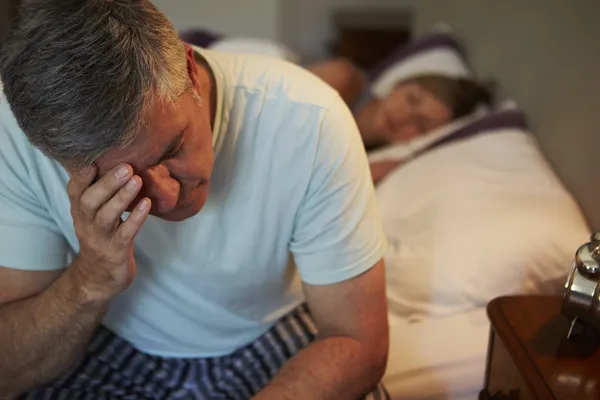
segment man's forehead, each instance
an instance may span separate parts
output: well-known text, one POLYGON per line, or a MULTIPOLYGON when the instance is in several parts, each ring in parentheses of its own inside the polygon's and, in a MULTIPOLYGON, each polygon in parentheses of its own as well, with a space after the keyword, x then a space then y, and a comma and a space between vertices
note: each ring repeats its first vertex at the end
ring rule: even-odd
POLYGON ((149 115, 144 129, 136 135, 135 139, 129 144, 121 148, 110 149, 97 160, 98 173, 101 175, 120 164, 125 163, 131 164, 134 168, 139 170, 148 167, 150 163, 157 160, 162 154, 163 149, 171 142, 172 136, 180 131, 182 123, 182 115, 178 111, 177 105, 170 102, 158 101, 149 111, 149 115))
POLYGON ((159 150, 159 146, 156 139, 149 131, 139 134, 133 142, 125 147, 119 148, 111 149, 104 153, 96 162, 99 174, 103 175, 111 169, 121 164, 126 163, 130 164, 136 169, 142 168, 153 156, 154 158, 159 150))

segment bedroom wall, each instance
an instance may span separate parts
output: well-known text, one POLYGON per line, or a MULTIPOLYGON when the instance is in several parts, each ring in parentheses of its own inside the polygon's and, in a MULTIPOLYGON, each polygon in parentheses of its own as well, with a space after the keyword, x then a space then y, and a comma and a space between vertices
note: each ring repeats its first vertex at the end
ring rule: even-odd
POLYGON ((284 43, 300 54, 306 59, 321 59, 327 56, 326 47, 334 36, 334 32, 329 19, 333 10, 340 7, 356 7, 375 8, 379 7, 408 8, 422 0, 281 0, 281 38, 284 43))
POLYGON ((9 28, 9 25, 15 13, 17 2, 16 0, 0 0, 0 49, 9 28))
POLYGON ((154 4, 164 12, 171 19, 177 30, 186 29, 192 27, 202 27, 214 30, 218 32, 230 35, 238 35, 278 39, 280 34, 280 0, 157 0, 153 0, 154 4))
POLYGON ((594 227, 600 230, 600 115, 600 9, 600 0, 503 0, 459 0, 447 1, 421 0, 416 7, 416 32, 425 32, 438 22, 448 22, 465 41, 477 69, 483 77, 495 77, 500 86, 500 94, 514 98, 527 112, 543 149, 565 183, 579 201, 594 227))

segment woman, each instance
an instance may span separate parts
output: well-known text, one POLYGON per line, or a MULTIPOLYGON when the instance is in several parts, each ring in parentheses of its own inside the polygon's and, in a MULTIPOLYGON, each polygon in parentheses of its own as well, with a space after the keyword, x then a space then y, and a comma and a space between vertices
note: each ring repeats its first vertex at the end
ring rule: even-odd
MULTIPOLYGON (((430 74, 417 76, 397 83, 391 92, 382 98, 370 97, 365 100, 360 98, 367 85, 366 77, 358 68, 348 61, 339 59, 325 62, 307 68, 337 90, 353 111, 365 146, 369 150, 379 147, 409 140, 440 127, 456 119, 470 114, 480 103, 490 103, 491 94, 482 84, 469 79, 430 74)), ((383 161, 371 164, 371 171, 376 184, 401 163, 394 161, 383 161)))

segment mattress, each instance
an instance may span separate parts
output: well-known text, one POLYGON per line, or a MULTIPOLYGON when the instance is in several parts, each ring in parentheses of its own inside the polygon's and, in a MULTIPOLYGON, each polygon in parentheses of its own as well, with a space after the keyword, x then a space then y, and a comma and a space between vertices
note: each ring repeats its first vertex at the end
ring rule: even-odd
POLYGON ((483 387, 489 332, 489 324, 485 308, 478 308, 466 312, 439 318, 431 318, 415 322, 390 315, 390 351, 387 371, 384 379, 384 383, 392 399, 413 400, 435 399, 452 400, 475 400, 483 387))

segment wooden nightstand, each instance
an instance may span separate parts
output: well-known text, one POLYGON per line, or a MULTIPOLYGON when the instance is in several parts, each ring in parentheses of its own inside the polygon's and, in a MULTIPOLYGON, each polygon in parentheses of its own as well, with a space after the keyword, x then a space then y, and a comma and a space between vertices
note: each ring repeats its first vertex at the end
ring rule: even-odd
POLYGON ((561 297, 517 296, 494 299, 488 306, 488 314, 491 324, 491 330, 486 371, 485 387, 479 399, 495 399, 527 400, 531 399, 556 400, 600 399, 600 335, 590 329, 582 330, 568 342, 565 338, 571 323, 561 312, 561 297))

